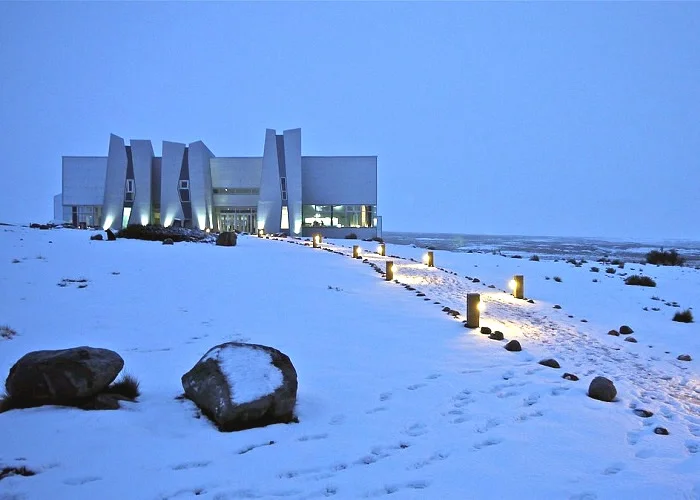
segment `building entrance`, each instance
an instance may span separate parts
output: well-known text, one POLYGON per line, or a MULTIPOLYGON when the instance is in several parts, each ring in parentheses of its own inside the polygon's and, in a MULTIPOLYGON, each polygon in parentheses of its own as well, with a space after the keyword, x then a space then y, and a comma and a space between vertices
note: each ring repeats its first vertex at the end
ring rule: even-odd
POLYGON ((218 214, 218 228, 220 232, 231 231, 245 232, 251 234, 255 233, 257 229, 257 208, 231 208, 229 209, 219 209, 218 214))

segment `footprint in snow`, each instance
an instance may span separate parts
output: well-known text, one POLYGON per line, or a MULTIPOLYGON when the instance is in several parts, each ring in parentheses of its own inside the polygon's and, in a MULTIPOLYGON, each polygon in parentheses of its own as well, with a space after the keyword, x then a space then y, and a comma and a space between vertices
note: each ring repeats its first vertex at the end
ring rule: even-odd
POLYGON ((338 414, 340 415, 335 415, 330 419, 329 424, 332 425, 339 425, 343 424, 346 420, 346 416, 342 414, 338 414))
POLYGON ((571 389, 568 387, 558 387, 553 389, 552 389, 551 393, 553 396, 557 396, 571 389))
POLYGON ((85 476, 87 477, 74 478, 70 478, 63 481, 64 484, 73 486, 77 486, 85 484, 91 482, 97 481, 102 479, 101 477, 91 476, 85 476))
POLYGON ((434 380, 440 378, 442 375, 439 373, 433 373, 435 374, 431 374, 426 377, 427 380, 434 380))
POLYGON ((426 434, 428 432, 426 424, 421 423, 415 423, 403 432, 410 436, 415 437, 426 434))
POLYGON ((407 387, 407 389, 413 391, 426 386, 426 384, 422 383, 418 383, 420 384, 414 384, 407 387))
POLYGON ((297 441, 304 442, 309 441, 326 439, 328 436, 327 432, 322 434, 310 435, 299 437, 297 441))
POLYGON ((373 414, 385 411, 387 410, 387 408, 383 406, 379 406, 381 407, 376 407, 365 412, 367 414, 373 414))
POLYGON ((693 440, 687 440, 685 443, 686 448, 689 453, 694 454, 700 452, 700 442, 693 440))
POLYGON ((619 462, 607 467, 603 472, 604 475, 613 475, 617 474, 622 471, 625 467, 626 466, 622 463, 619 462))
POLYGON ((385 392, 381 394, 380 393, 379 400, 382 401, 382 402, 391 399, 393 394, 390 392, 385 392))
POLYGON ((491 438, 474 444, 473 447, 477 450, 481 450, 481 449, 499 444, 502 442, 502 439, 496 438, 491 438))
POLYGON ((529 396, 523 400, 524 407, 525 406, 531 406, 535 404, 539 401, 540 397, 540 395, 536 393, 534 393, 529 396))
MULTIPOLYGON (((184 470, 194 468, 200 468, 208 466, 211 463, 208 461, 204 461, 200 462, 189 462, 171 466, 171 470, 184 470)), ((251 447, 248 451, 249 451, 255 447, 251 447)))

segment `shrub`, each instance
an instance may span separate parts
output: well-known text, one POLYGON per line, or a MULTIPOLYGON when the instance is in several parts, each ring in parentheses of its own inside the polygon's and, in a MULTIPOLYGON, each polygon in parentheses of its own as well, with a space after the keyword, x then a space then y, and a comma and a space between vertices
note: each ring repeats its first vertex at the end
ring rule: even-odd
POLYGON ((621 268, 625 267, 624 266, 624 262, 618 259, 614 259, 610 261, 611 266, 612 265, 615 265, 621 268))
POLYGON ((598 267, 594 266, 593 265, 590 269, 591 272, 596 272, 596 273, 600 271, 600 269, 598 267))
POLYGON ((685 260, 680 256, 675 249, 669 251, 665 251, 661 250, 652 250, 646 254, 646 262, 650 264, 669 266, 682 266, 685 260))
POLYGON ((194 242, 211 242, 215 241, 215 236, 203 231, 196 229, 172 227, 165 227, 154 225, 131 225, 118 231, 117 238, 137 239, 151 241, 163 241, 168 238, 176 242, 181 242, 185 241, 194 242))
POLYGON ((35 472, 23 466, 19 467, 4 467, 0 469, 0 480, 11 476, 18 475, 26 477, 35 475, 35 472))
POLYGON ((139 388, 140 384, 138 380, 133 376, 129 374, 124 374, 120 380, 111 384, 105 391, 106 393, 117 394, 132 400, 136 399, 140 394, 139 388))
POLYGON ((358 239, 357 234, 353 233, 348 233, 350 234, 345 235, 345 239, 358 239))
POLYGON ((12 339, 17 333, 15 330, 6 325, 2 325, 4 326, 0 326, 0 338, 7 339, 12 339))
POLYGON ((673 321, 680 322, 688 323, 692 323, 694 321, 692 313, 690 309, 681 312, 677 312, 674 314, 673 321))
POLYGON ((652 278, 645 276, 635 275, 627 277, 624 281, 626 285, 630 285, 652 287, 656 287, 656 282, 652 278))
POLYGON ((607 268, 606 269, 606 273, 611 274, 615 274, 616 271, 615 268, 609 267, 607 268))
POLYGON ((555 282, 562 282, 562 281, 561 277, 557 276, 554 276, 553 279, 555 282))
POLYGON ((532 255, 529 260, 532 261, 540 261, 540 259, 538 255, 532 255))

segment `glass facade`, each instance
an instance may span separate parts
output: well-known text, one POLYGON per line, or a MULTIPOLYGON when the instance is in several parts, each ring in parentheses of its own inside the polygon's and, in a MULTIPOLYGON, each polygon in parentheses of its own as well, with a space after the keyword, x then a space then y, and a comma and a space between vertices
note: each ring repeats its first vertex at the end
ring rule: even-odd
POLYGON ((357 228, 368 227, 374 227, 374 215, 377 207, 373 205, 303 205, 302 209, 303 227, 353 227, 357 228))

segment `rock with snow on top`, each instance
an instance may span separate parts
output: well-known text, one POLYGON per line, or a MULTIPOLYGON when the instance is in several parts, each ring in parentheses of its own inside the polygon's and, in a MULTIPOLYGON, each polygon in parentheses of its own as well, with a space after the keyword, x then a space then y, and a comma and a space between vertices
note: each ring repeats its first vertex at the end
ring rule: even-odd
POLYGON ((588 396, 594 399, 606 402, 612 402, 615 398, 617 394, 617 391, 612 381, 602 376, 598 376, 593 379, 589 387, 588 396))
POLYGON ((193 401, 203 412, 215 422, 219 430, 226 432, 264 426, 276 423, 288 423, 295 420, 294 413, 298 383, 296 371, 288 356, 276 349, 264 345, 229 342, 217 346, 209 350, 190 371, 183 375, 182 382, 186 397, 193 401))
POLYGON ((682 354, 677 357, 678 360, 685 361, 692 361, 692 359, 690 355, 688 354, 682 354))
POLYGON ((578 381, 579 379, 579 377, 574 374, 568 373, 563 373, 565 374, 561 377, 567 380, 574 381, 578 381))

